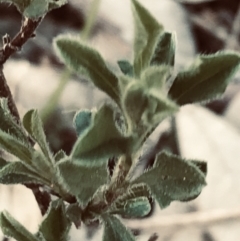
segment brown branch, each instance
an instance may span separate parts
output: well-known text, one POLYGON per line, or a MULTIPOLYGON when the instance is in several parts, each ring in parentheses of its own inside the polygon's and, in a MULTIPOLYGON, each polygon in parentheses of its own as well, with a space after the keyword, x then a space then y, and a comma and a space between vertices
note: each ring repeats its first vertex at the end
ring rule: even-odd
POLYGON ((11 40, 9 36, 9 35, 6 34, 3 38, 3 46, 1 50, 0 48, 0 66, 3 65, 10 56, 20 50, 21 50, 22 46, 27 42, 27 40, 35 36, 34 32, 40 23, 42 19, 43 18, 40 18, 36 20, 25 18, 25 19, 22 23, 21 29, 20 30, 15 37, 11 40))
POLYGON ((10 37, 7 33, 3 38, 3 46, 0 50, 0 97, 8 98, 8 103, 11 114, 15 117, 16 121, 16 122, 20 124, 20 119, 18 111, 16 105, 14 101, 9 87, 7 84, 5 77, 3 73, 3 65, 10 56, 22 48, 23 44, 26 43, 29 38, 32 38, 36 29, 40 23, 42 19, 42 18, 35 20, 28 19, 26 18, 22 23, 21 29, 11 41, 10 37))
POLYGON ((240 220, 240 207, 226 210, 215 210, 190 213, 187 214, 171 215, 163 217, 159 217, 147 219, 141 221, 137 220, 124 220, 124 223, 131 229, 140 229, 144 232, 148 233, 152 233, 154 232, 159 233, 159 230, 167 228, 180 228, 194 226, 199 226, 203 227, 221 223, 225 222, 232 221, 240 220))
MULTIPOLYGON (((11 55, 20 50, 25 43, 31 38, 36 35, 34 33, 40 23, 42 18, 36 20, 28 19, 26 18, 23 22, 20 30, 15 37, 11 40, 7 33, 3 38, 3 46, 0 50, 0 97, 8 98, 8 106, 11 113, 15 118, 16 122, 21 126, 22 126, 18 110, 12 96, 12 94, 3 73, 3 65, 11 55)), ((45 191, 41 190, 41 186, 33 184, 26 184, 25 186, 31 189, 41 211, 42 215, 44 215, 48 208, 51 201, 51 198, 49 193, 45 191)))

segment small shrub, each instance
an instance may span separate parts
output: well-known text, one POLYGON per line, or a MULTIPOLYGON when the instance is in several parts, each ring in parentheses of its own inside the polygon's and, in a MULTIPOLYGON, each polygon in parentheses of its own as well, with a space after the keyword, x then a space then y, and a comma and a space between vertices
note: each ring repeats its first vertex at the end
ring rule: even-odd
POLYGON ((69 156, 60 150, 57 154, 53 155, 47 143, 40 116, 37 110, 29 110, 21 121, 2 71, 3 63, 33 35, 36 28, 47 12, 66 3, 66 0, 1 0, 14 4, 25 18, 22 28, 16 37, 12 40, 7 35, 3 37, 4 45, 0 51, 1 79, 0 96, 0 147, 13 156, 11 160, 0 159, 0 183, 5 184, 22 184, 32 189, 44 217, 36 234, 30 233, 6 211, 0 213, 0 224, 4 234, 19 241, 51 241, 68 240, 71 224, 79 228, 82 222, 87 225, 97 220, 104 226, 103 241, 131 241, 135 238, 119 219, 118 215, 128 218, 140 218, 146 216, 151 210, 150 200, 155 199, 161 208, 166 208, 173 201, 189 201, 196 198, 206 184, 206 163, 198 160, 188 160, 164 151, 156 155, 153 167, 135 178, 133 174, 137 166, 144 142, 159 124, 165 119, 173 115, 184 105, 212 100, 222 95, 232 77, 239 67, 240 55, 233 52, 220 52, 213 55, 199 55, 191 66, 175 75, 173 74, 175 51, 175 34, 164 31, 163 26, 156 21, 146 9, 135 0, 131 0, 135 26, 134 53, 133 63, 123 60, 117 62, 122 74, 115 74, 107 66, 104 60, 98 52, 82 42, 80 38, 68 35, 57 36, 54 41, 54 47, 61 60, 74 72, 85 75, 95 86, 104 92, 112 99, 112 103, 104 104, 97 110, 81 110, 75 114, 74 124, 78 138, 69 156), (108 161, 113 158, 117 161, 112 174, 108 169, 108 161), (40 148, 33 148, 36 142, 40 148))

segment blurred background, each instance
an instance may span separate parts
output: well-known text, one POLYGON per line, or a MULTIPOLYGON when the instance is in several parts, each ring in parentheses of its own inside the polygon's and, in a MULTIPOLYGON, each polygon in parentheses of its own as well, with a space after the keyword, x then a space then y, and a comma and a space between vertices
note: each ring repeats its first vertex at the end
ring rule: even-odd
MULTIPOLYGON (((163 149, 167 149, 172 152, 186 158, 206 160, 208 164, 207 186, 196 200, 186 203, 173 202, 167 209, 161 210, 155 205, 150 216, 141 220, 123 220, 134 233, 140 241, 154 241, 158 237, 158 241, 236 241, 240 240, 240 71, 232 81, 222 98, 203 105, 190 105, 183 107, 175 117, 162 123, 148 140, 145 150, 151 149, 143 155, 142 168, 148 167, 152 162, 152 156, 163 149)), ((69 0, 69 4, 48 14, 43 21, 37 31, 36 38, 28 41, 20 52, 14 55, 4 66, 4 72, 22 117, 27 110, 34 108, 39 108, 44 121, 46 134, 52 151, 56 152, 61 148, 68 154, 77 138, 72 123, 72 118, 76 111, 82 108, 89 108, 98 107, 105 101, 109 101, 105 95, 96 89, 92 85, 86 78, 69 73, 55 55, 52 45, 53 38, 60 34, 67 33, 80 34, 86 39, 87 43, 99 51, 113 70, 120 73, 116 61, 122 59, 132 60, 133 26, 131 12, 130 1, 96 0, 69 0)), ((228 49, 240 51, 240 0, 141 0, 140 2, 162 23, 167 31, 176 32, 177 38, 176 71, 188 66, 197 54, 209 54, 228 49)), ((37 205, 30 191, 20 185, 15 186, 0 186, 0 210, 6 209, 32 232, 36 231, 41 218, 37 205)), ((18 31, 21 24, 21 16, 12 5, 0 3, 0 37, 8 33, 12 38, 18 31)), ((83 227, 79 230, 72 229, 72 241, 101 240, 101 229, 96 227, 89 229, 83 227)), ((5 155, 0 149, 0 155, 5 155)))

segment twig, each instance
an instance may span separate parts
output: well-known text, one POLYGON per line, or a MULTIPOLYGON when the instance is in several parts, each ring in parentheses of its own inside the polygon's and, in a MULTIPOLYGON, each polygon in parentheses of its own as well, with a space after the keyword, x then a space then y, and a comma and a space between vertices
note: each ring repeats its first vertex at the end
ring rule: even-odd
MULTIPOLYGON (((0 97, 8 98, 8 106, 11 113, 15 118, 16 122, 21 126, 22 126, 18 110, 12 96, 12 94, 3 73, 3 66, 4 64, 10 56, 21 49, 23 45, 27 42, 27 40, 35 36, 34 32, 40 23, 42 18, 36 20, 28 19, 26 18, 23 22, 20 30, 15 37, 11 40, 7 33, 3 38, 3 46, 0 50, 0 97)), ((41 191, 39 185, 31 184, 25 184, 26 187, 31 189, 37 202, 43 216, 45 214, 48 208, 49 204, 51 200, 50 194, 45 191, 41 191)))
POLYGON ((7 84, 5 77, 3 73, 3 67, 4 66, 0 65, 0 97, 7 98, 8 100, 8 106, 11 113, 14 116, 17 123, 20 124, 20 118, 19 113, 16 106, 14 101, 10 90, 8 85, 7 84))
POLYGON ((177 228, 195 226, 208 226, 225 222, 240 220, 240 207, 226 210, 216 210, 200 212, 196 212, 192 213, 175 215, 168 216, 142 220, 141 222, 138 220, 126 220, 125 223, 130 229, 139 229, 147 233, 152 233, 154 232, 159 233, 159 230, 163 230, 168 227, 173 228, 177 228))
POLYGON ((34 32, 40 23, 42 19, 43 18, 40 18, 36 20, 25 18, 25 19, 22 23, 21 29, 20 30, 15 37, 11 40, 9 36, 9 35, 6 34, 3 38, 3 46, 1 50, 0 48, 0 66, 2 66, 11 55, 20 50, 21 50, 22 46, 27 42, 27 40, 35 36, 34 32))
POLYGON ((37 27, 40 23, 42 19, 42 18, 35 20, 28 19, 26 18, 22 23, 21 29, 20 30, 15 37, 11 40, 8 34, 6 34, 3 38, 3 46, 0 50, 0 97, 3 97, 8 98, 8 103, 11 114, 15 117, 17 123, 20 123, 20 119, 18 111, 16 105, 14 101, 9 87, 7 84, 5 77, 3 73, 3 65, 10 56, 22 48, 23 44, 30 38, 33 37, 35 31, 37 27))

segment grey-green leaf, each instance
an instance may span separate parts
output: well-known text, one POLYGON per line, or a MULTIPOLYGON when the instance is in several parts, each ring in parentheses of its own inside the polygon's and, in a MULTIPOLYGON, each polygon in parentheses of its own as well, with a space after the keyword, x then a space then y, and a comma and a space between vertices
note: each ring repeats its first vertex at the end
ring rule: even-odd
POLYGON ((114 216, 106 214, 105 213, 102 217, 104 224, 104 228, 103 241, 135 241, 135 239, 131 233, 127 229, 120 221, 119 219, 114 216))
POLYGON ((25 128, 28 132, 39 145, 45 157, 46 156, 47 157, 49 162, 52 162, 52 155, 49 149, 49 147, 47 143, 45 134, 43 129, 43 125, 40 117, 37 110, 30 110, 24 115, 23 120, 23 124, 25 128))
POLYGON ((101 165, 91 167, 78 163, 74 163, 69 160, 64 160, 59 162, 57 166, 59 173, 59 178, 62 183, 68 191, 71 194, 77 197, 78 201, 83 205, 87 204, 99 187, 107 183, 108 179, 108 174, 107 170, 106 163, 101 165))
POLYGON ((126 218, 140 218, 146 216, 151 210, 151 205, 148 198, 146 197, 138 197, 126 201, 125 203, 122 203, 122 207, 115 209, 112 210, 111 213, 118 214, 126 218))
POLYGON ((71 221, 67 218, 66 213, 65 206, 62 200, 58 199, 58 200, 53 201, 50 206, 45 218, 41 224, 39 230, 39 231, 42 235, 47 241, 65 241, 69 240, 68 235, 71 225, 71 221))
POLYGON ((79 137, 74 147, 71 155, 74 160, 81 162, 86 164, 84 165, 97 165, 107 161, 109 157, 117 156, 121 154, 126 153, 130 147, 128 138, 123 136, 115 125, 113 109, 109 105, 104 105, 94 116, 91 127, 86 133, 79 137))
POLYGON ((90 78, 94 85, 103 91, 111 97, 118 105, 120 101, 119 98, 118 81, 117 77, 110 71, 100 54, 95 50, 82 43, 80 39, 68 36, 60 36, 55 39, 54 43, 55 49, 59 56, 64 62, 67 66, 76 72, 84 75, 90 78))
POLYGON ((37 183, 41 184, 45 182, 44 181, 37 173, 32 170, 26 165, 24 163, 18 162, 12 162, 7 164, 0 169, 0 183, 5 184, 14 184, 33 183, 37 183))
POLYGON ((8 100, 5 98, 0 98, 0 116, 1 130, 8 133, 9 134, 24 142, 27 145, 29 145, 29 142, 27 136, 24 132, 24 131, 16 122, 14 118, 11 114, 8 107, 8 100))
POLYGON ((153 168, 143 174, 135 180, 134 179, 133 183, 146 183, 150 188, 153 195, 158 202, 161 208, 167 207, 172 201, 177 200, 181 201, 195 197, 202 191, 202 189, 206 184, 205 179, 205 175, 190 161, 184 160, 180 157, 163 152, 157 156, 153 168))
POLYGON ((216 54, 205 56, 199 56, 193 64, 186 70, 179 73, 169 91, 169 95, 180 105, 188 104, 197 102, 208 101, 215 98, 221 96, 224 92, 228 84, 233 76, 239 68, 240 62, 240 55, 236 53, 230 52, 224 51, 226 52, 220 52, 216 54))
POLYGON ((73 120, 74 126, 76 130, 78 136, 82 135, 88 128, 91 125, 92 121, 92 111, 88 110, 80 110, 80 111, 76 113, 73 120))
POLYGON ((122 73, 126 75, 133 76, 134 72, 132 64, 130 63, 126 60, 120 60, 117 62, 120 69, 121 69, 122 73))
POLYGON ((11 237, 17 240, 18 241, 41 241, 37 238, 31 233, 23 226, 16 220, 6 211, 5 211, 0 214, 0 224, 2 231, 7 237, 11 237))
POLYGON ((32 155, 34 151, 32 147, 28 146, 20 140, 19 140, 15 137, 12 136, 7 133, 0 130, 0 147, 2 148, 9 153, 17 157, 21 160, 27 163, 31 163, 32 157, 32 155))
POLYGON ((59 1, 52 0, 48 0, 49 4, 48 2, 48 11, 50 11, 54 9, 59 8, 64 5, 68 3, 68 0, 57 0, 59 1))
POLYGON ((26 17, 31 19, 35 19, 39 18, 43 16, 49 11, 53 9, 58 8, 62 6, 67 3, 67 0, 60 0, 56 1, 52 0, 0 0, 0 2, 3 2, 12 3, 17 7, 18 11, 24 15, 26 17))
POLYGON ((149 12, 149 11, 144 8, 138 1, 132 0, 133 12, 135 26, 134 51, 134 71, 136 76, 139 76, 141 72, 144 68, 148 67, 150 63, 152 57, 157 44, 158 39, 160 35, 163 30, 163 28, 149 12))
POLYGON ((151 65, 159 65, 166 64, 164 65, 174 66, 175 60, 176 39, 176 38, 174 33, 164 32, 159 38, 158 43, 151 61, 151 65))

